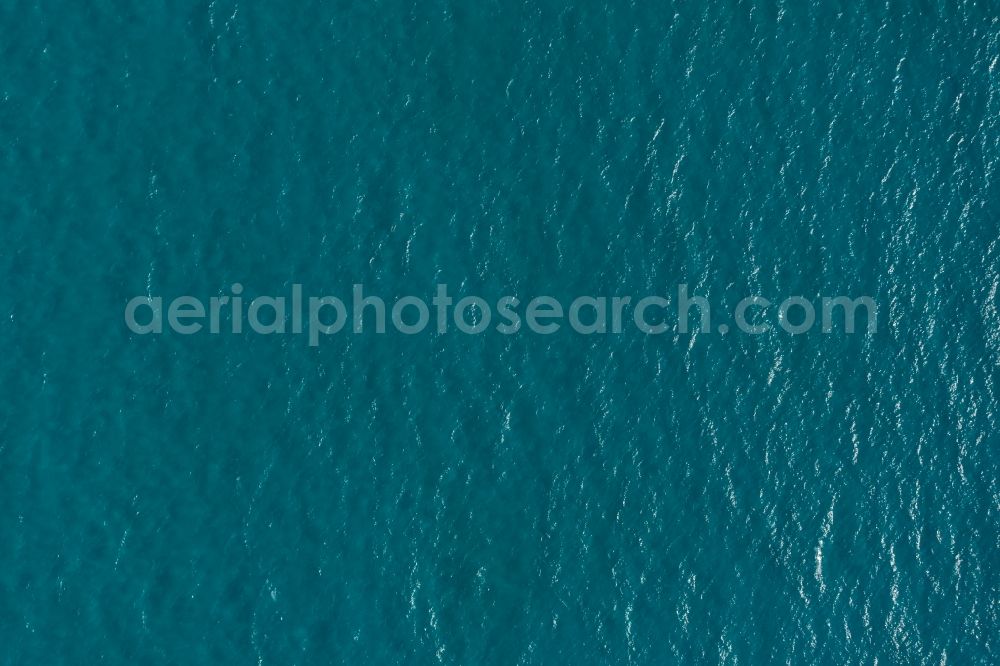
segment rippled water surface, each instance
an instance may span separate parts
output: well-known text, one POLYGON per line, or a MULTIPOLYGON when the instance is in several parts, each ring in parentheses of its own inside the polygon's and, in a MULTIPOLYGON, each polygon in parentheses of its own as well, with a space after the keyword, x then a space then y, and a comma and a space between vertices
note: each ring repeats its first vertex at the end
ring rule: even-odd
POLYGON ((100 2, 10 2, 0 9, 0 387, 0 664, 581 664, 590 663, 991 664, 1000 661, 998 427, 1000 340, 1000 9, 994 2, 440 2, 100 2), (385 296, 431 295, 435 283, 488 298, 668 293, 678 282, 729 305, 746 295, 871 295, 880 307, 875 334, 621 335, 334 335, 314 349, 295 336, 131 334, 121 316, 132 295, 223 294, 238 281, 249 298, 302 284, 312 293, 347 294, 356 281, 385 296))

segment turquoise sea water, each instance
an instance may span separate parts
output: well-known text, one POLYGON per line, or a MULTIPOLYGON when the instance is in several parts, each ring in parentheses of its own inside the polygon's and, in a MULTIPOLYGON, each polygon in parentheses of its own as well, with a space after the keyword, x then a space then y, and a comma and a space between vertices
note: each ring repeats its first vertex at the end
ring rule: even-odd
POLYGON ((364 2, 98 2, 9 2, 0 8, 0 380, 0 664, 660 664, 992 664, 1000 660, 1000 492, 997 463, 1000 252, 1000 6, 993 2, 364 2), (435 283, 488 298, 670 293, 679 282, 728 307, 746 295, 871 295, 879 305, 879 329, 869 334, 621 335, 335 335, 313 349, 297 336, 131 334, 122 320, 125 303, 136 294, 218 296, 238 281, 249 298, 303 284, 308 293, 347 295, 356 281, 386 298, 432 294, 435 283))

